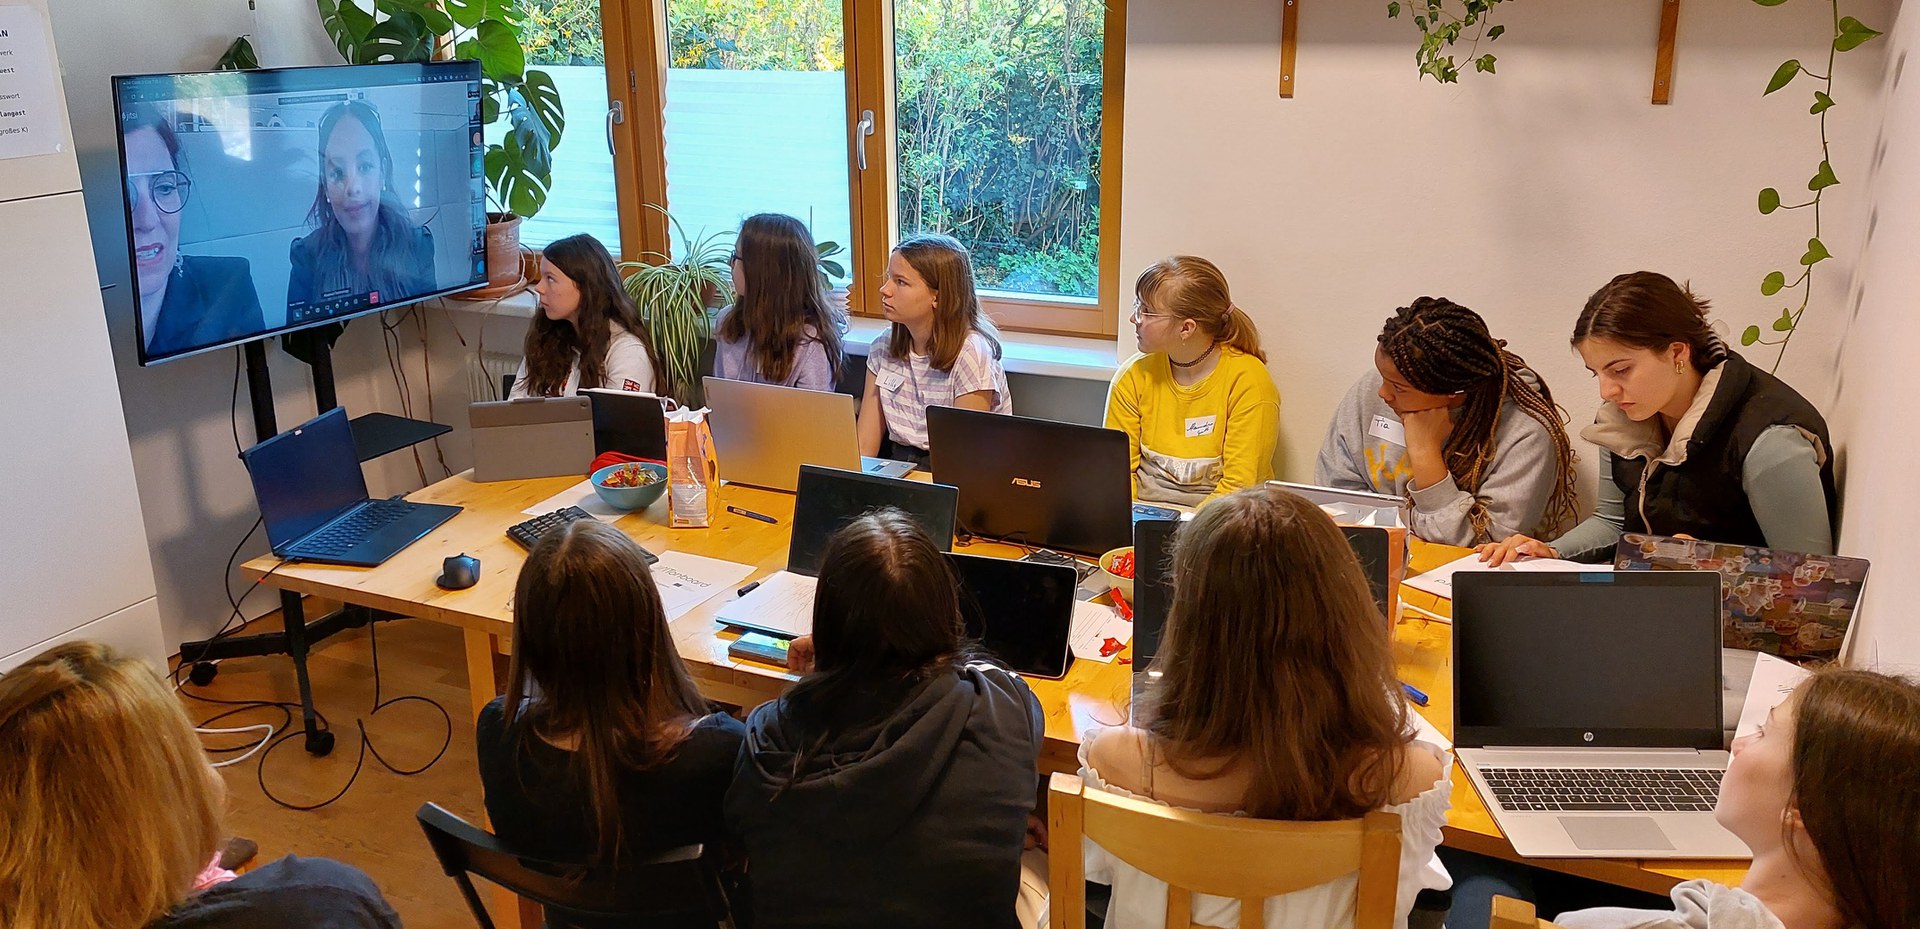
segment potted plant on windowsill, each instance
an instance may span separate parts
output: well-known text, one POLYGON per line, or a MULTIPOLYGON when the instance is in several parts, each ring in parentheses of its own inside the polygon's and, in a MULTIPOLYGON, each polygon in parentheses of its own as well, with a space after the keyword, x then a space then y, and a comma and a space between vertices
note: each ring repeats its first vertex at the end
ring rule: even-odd
POLYGON ((424 62, 440 57, 478 59, 483 73, 482 120, 487 127, 505 120, 507 129, 498 142, 486 143, 483 160, 490 204, 486 242, 490 290, 504 291, 525 281, 518 233, 520 222, 537 214, 545 204, 552 181, 552 151, 560 144, 566 121, 560 93, 548 72, 527 68, 525 46, 520 30, 528 18, 516 0, 370 0, 372 11, 363 8, 358 0, 316 0, 321 23, 348 63, 424 62))
POLYGON ((644 261, 620 263, 625 289, 634 300, 659 357, 661 389, 685 406, 703 406, 701 378, 704 356, 711 342, 716 310, 731 300, 730 230, 690 238, 680 223, 658 205, 646 204, 667 217, 680 244, 678 261, 669 255, 651 251, 642 253, 644 261))

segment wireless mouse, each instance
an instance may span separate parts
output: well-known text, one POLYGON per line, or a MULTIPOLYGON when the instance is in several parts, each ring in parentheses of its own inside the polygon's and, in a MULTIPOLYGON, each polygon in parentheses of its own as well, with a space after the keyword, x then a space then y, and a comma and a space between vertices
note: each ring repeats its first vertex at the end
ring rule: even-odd
POLYGON ((443 563, 443 572, 435 580, 436 584, 443 589, 456 590, 469 588, 475 585, 479 578, 480 560, 463 553, 458 555, 447 557, 443 563))

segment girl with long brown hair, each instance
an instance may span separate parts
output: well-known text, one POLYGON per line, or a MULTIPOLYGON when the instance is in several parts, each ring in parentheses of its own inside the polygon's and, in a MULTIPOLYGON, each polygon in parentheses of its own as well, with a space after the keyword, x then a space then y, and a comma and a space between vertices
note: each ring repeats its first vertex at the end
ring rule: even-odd
POLYGON ((1251 318, 1234 304, 1224 274, 1211 261, 1193 256, 1170 256, 1145 269, 1136 281, 1132 320, 1140 353, 1124 364, 1111 383, 1104 424, 1129 436, 1135 498, 1193 505, 1273 478, 1280 396, 1265 366, 1266 356, 1251 318))
POLYGON ((1560 413, 1545 382, 1500 340, 1493 337, 1480 315, 1443 297, 1420 297, 1385 321, 1374 355, 1375 369, 1352 387, 1332 420, 1316 463, 1316 484, 1405 497, 1410 502, 1412 533, 1426 540, 1451 545, 1469 545, 1501 539, 1518 532, 1552 531, 1572 524, 1577 516, 1574 458, 1560 413))
POLYGON ((818 255, 810 232, 798 218, 765 212, 746 218, 739 231, 731 263, 735 304, 723 311, 715 331, 716 351, 714 373, 718 377, 821 391, 834 391, 842 358, 839 315, 831 309, 818 265, 818 255))
MULTIPOLYGON (((1449 803, 1448 756, 1439 748, 1414 740, 1390 651, 1388 622, 1375 607, 1356 557, 1331 519, 1307 499, 1275 487, 1261 487, 1230 493, 1201 509, 1177 537, 1171 568, 1174 597, 1154 669, 1161 674, 1147 722, 1097 732, 1081 744, 1082 779, 1092 786, 1202 811, 1293 821, 1350 819, 1381 808, 1403 817, 1398 913, 1402 926, 1420 889, 1448 887, 1449 879, 1433 858, 1449 803)), ((1162 925, 1165 890, 1152 878, 1089 845, 1087 878, 1113 887, 1107 925, 1118 928, 1162 925)), ((1266 901, 1266 926, 1351 926, 1352 878, 1266 901)), ((1237 912, 1235 901, 1196 896, 1194 920, 1217 926, 1237 912)))
POLYGON ((729 845, 720 810, 744 728, 727 714, 711 712, 677 654, 659 594, 641 550, 625 533, 597 521, 584 520, 547 534, 531 551, 515 585, 513 651, 506 692, 481 711, 477 731, 477 751, 487 810, 498 834, 518 851, 540 858, 603 866, 689 844, 703 844, 717 856, 729 845))
POLYGON ((290 312, 310 303, 345 297, 369 296, 376 302, 391 302, 435 290, 434 243, 429 227, 412 223, 395 186, 395 165, 377 109, 358 100, 336 104, 323 114, 318 124, 319 183, 307 218, 314 231, 292 242, 287 300, 290 312))
POLYGON ((1756 733, 1736 739, 1715 810, 1716 819, 1751 848, 1754 857, 1738 889, 1703 880, 1687 881, 1672 888, 1673 912, 1607 908, 1564 913, 1556 921, 1570 929, 1906 929, 1920 925, 1920 730, 1920 685, 1909 679, 1862 670, 1834 669, 1816 673, 1771 713, 1756 733))
POLYGON ((86 641, 57 646, 0 676, 0 867, 0 925, 13 929, 171 929, 175 927, 312 926, 330 929, 399 929, 400 921, 367 875, 334 861, 288 856, 211 887, 195 888, 219 844, 226 786, 211 766, 177 698, 147 662, 86 641))
POLYGON ((601 242, 584 233, 553 241, 542 252, 540 279, 534 285, 540 308, 528 327, 523 358, 510 394, 514 397, 548 397, 572 395, 583 389, 600 388, 646 393, 657 393, 657 352, 632 300, 623 287, 616 262, 601 242))
POLYGON ((873 341, 868 356, 868 373, 859 418, 861 454, 924 463, 929 458, 925 408, 938 405, 1011 414, 1011 397, 1000 361, 1001 349, 994 326, 981 307, 967 250, 957 240, 945 235, 922 234, 908 238, 895 247, 889 259, 886 281, 879 290, 884 315, 893 325, 873 341))

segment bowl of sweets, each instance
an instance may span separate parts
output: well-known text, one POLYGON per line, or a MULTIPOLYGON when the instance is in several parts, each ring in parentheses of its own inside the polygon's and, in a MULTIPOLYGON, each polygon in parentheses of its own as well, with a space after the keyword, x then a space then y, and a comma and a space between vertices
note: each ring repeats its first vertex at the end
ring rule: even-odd
POLYGON ((667 469, 665 465, 651 462, 628 462, 606 466, 595 471, 590 480, 597 495, 610 507, 624 511, 643 509, 651 505, 661 497, 667 486, 667 469))

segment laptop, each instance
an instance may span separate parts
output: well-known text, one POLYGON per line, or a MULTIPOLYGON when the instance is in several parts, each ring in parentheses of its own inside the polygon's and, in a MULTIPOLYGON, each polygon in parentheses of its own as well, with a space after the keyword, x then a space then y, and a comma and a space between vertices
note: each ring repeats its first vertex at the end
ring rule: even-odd
POLYGON ((951 553, 947 556, 958 581, 961 607, 969 636, 1016 673, 1051 679, 1064 678, 1073 660, 1069 643, 1074 609, 1077 572, 1069 566, 951 553))
POLYGON ((1764 652, 1790 661, 1835 660, 1845 643, 1870 565, 1866 559, 1823 555, 1627 532, 1616 545, 1616 570, 1702 570, 1719 572, 1723 578, 1721 608, 1723 643, 1727 648, 1764 652))
POLYGON ((1279 487, 1300 495, 1323 508, 1338 524, 1388 528, 1405 528, 1403 513, 1409 502, 1400 497, 1369 492, 1273 480, 1268 482, 1269 486, 1279 487))
POLYGON ((723 605, 715 616, 722 624, 789 638, 811 633, 814 586, 828 541, 834 532, 862 515, 887 506, 901 510, 922 527, 943 550, 951 550, 958 493, 952 486, 877 476, 856 471, 800 465, 787 568, 761 581, 746 595, 723 605))
POLYGON ((472 480, 483 482, 565 476, 585 478, 596 455, 591 402, 585 395, 548 398, 525 398, 471 403, 469 410, 474 463, 472 480))
POLYGON ((1133 514, 1129 440, 1124 432, 1091 426, 939 406, 926 410, 933 479, 959 487, 959 525, 966 534, 1095 555, 1133 544, 1133 514))
POLYGON ((1721 777, 1730 756, 1723 748, 1718 574, 1707 572, 1462 572, 1452 586, 1456 755, 1500 828, 1520 855, 1533 857, 1748 858, 1748 848, 1713 820, 1721 777))
POLYGON ((299 426, 265 440, 242 453, 256 496, 272 552, 283 559, 370 567, 379 565, 457 514, 461 506, 370 499, 344 408, 336 407, 299 426))
POLYGON ((811 464, 893 478, 901 477, 913 469, 912 463, 860 456, 855 414, 857 401, 849 395, 710 377, 704 378, 705 397, 711 412, 709 419, 723 478, 726 482, 793 492, 800 465, 811 464))
POLYGON ((664 462, 666 458, 666 430, 665 407, 660 397, 651 394, 600 388, 590 388, 579 392, 589 399, 596 455, 614 452, 652 461, 664 462))

